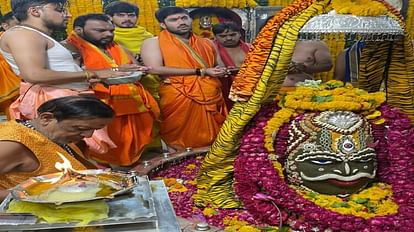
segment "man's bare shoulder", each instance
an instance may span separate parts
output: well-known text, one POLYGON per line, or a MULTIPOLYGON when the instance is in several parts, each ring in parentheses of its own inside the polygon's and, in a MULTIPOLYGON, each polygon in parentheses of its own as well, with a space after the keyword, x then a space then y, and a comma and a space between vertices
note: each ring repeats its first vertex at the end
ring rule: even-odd
POLYGON ((148 38, 143 41, 143 45, 146 44, 158 44, 159 40, 158 37, 150 37, 152 38, 148 38))
POLYGON ((3 33, 2 40, 6 46, 12 45, 16 45, 16 44, 20 46, 26 45, 30 45, 41 43, 47 43, 47 42, 46 38, 42 36, 37 32, 25 29, 19 27, 15 27, 10 29, 3 33))
POLYGON ((40 39, 45 38, 42 36, 37 32, 30 30, 25 29, 20 27, 14 27, 4 32, 3 37, 5 39, 10 39, 14 40, 17 39, 22 40, 20 39, 29 40, 36 39, 40 39))

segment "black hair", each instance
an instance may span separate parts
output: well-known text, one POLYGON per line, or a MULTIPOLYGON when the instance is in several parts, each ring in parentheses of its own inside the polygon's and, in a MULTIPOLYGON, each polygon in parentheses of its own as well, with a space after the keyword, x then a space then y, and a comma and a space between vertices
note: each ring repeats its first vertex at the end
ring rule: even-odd
POLYGON ((104 12, 104 13, 111 16, 111 17, 118 13, 135 13, 136 16, 140 15, 139 14, 139 10, 138 6, 135 5, 128 2, 119 1, 115 1, 110 3, 105 7, 104 12))
POLYGON ((42 104, 37 110, 38 114, 48 112, 53 114, 57 121, 61 121, 67 119, 92 118, 112 118, 115 114, 112 108, 97 98, 90 96, 69 96, 67 97, 63 97, 50 100, 42 104))
POLYGON ((53 3, 57 4, 64 5, 68 3, 68 0, 11 0, 11 3, 12 11, 14 15, 19 21, 23 21, 27 19, 28 17, 28 12, 27 12, 30 7, 46 5, 46 4, 53 3))
POLYGON ((230 21, 226 21, 228 22, 225 22, 213 25, 212 30, 213 34, 216 35, 225 32, 227 30, 238 32, 240 33, 241 29, 241 27, 234 22, 230 21))
POLYGON ((189 13, 186 9, 179 7, 163 7, 156 11, 155 16, 159 23, 164 23, 165 18, 166 18, 171 15, 183 13, 189 15, 189 13))
POLYGON ((0 23, 6 23, 14 18, 14 16, 13 12, 9 12, 7 13, 2 16, 0 16, 0 23))
POLYGON ((88 20, 96 20, 100 21, 111 22, 111 20, 108 15, 95 13, 91 13, 93 14, 88 14, 79 16, 76 18, 75 19, 73 23, 73 28, 78 27, 82 27, 83 29, 85 25, 88 20))

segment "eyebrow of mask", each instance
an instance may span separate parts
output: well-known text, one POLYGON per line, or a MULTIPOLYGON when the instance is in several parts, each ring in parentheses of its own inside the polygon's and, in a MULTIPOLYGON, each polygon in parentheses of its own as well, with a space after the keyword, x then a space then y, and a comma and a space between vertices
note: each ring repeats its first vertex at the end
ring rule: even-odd
POLYGON ((307 160, 312 159, 318 158, 334 160, 340 162, 344 161, 343 156, 334 153, 322 152, 318 152, 316 153, 304 153, 300 155, 298 155, 295 159, 295 161, 299 162, 303 162, 307 160))

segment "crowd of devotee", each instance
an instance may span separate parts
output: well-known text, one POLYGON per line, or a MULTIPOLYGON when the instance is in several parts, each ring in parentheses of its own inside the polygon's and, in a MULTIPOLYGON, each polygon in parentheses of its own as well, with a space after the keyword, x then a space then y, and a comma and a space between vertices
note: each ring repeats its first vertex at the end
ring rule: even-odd
MULTIPOLYGON (((214 40, 203 38, 192 33, 192 19, 186 9, 178 7, 164 7, 154 13, 162 30, 158 36, 153 35, 137 24, 140 9, 132 3, 115 1, 107 5, 102 13, 85 14, 74 18, 72 32, 61 42, 51 37, 54 31, 66 29, 70 14, 67 0, 45 1, 12 0, 12 11, 4 14, 1 19, 0 59, 2 80, 1 109, 10 121, 2 128, 0 147, 11 147, 1 154, 1 165, 2 189, 6 189, 28 177, 51 172, 51 161, 44 162, 37 145, 47 143, 58 145, 52 147, 98 167, 132 167, 138 163, 142 154, 148 151, 178 152, 190 147, 194 148, 212 145, 233 103, 228 97, 232 83, 251 45, 242 38, 242 26, 230 21, 213 25, 214 40), (140 80, 132 83, 106 84, 104 79, 140 74, 140 80), (82 98, 91 103, 91 109, 83 102, 76 111, 79 115, 65 115, 57 110, 60 106, 53 105, 63 102, 63 113, 73 110, 71 103, 82 98), (98 100, 110 106, 114 112, 106 115, 110 120, 99 121, 98 100), (57 125, 67 121, 67 126, 49 126, 51 121, 57 125), (15 138, 16 131, 30 131, 20 134, 23 138, 15 138), (74 136, 71 140, 60 139, 60 136, 74 136), (51 110, 44 110, 46 104, 52 105, 51 110), (20 152, 18 156, 12 156, 13 152, 20 152), (73 150, 69 146, 75 146, 77 151, 73 150)), ((293 86, 297 82, 313 78, 314 73, 330 70, 332 66, 328 49, 323 42, 298 42, 285 82, 285 86, 293 86)))

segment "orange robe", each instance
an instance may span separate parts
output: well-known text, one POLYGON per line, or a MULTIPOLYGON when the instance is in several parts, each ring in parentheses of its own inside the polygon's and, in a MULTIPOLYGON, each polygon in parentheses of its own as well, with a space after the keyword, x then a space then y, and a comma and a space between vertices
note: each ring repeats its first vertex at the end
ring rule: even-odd
MULTIPOLYGON (((19 123, 13 120, 0 124, 0 141, 11 141, 20 143, 32 151, 38 160, 40 165, 37 169, 32 172, 12 172, 4 174, 0 174, 0 189, 8 189, 32 177, 54 173, 59 171, 55 167, 55 163, 58 162, 62 163, 64 161, 56 154, 59 152, 68 159, 75 170, 81 170, 86 169, 83 164, 73 157, 60 146, 49 139, 37 131, 30 129, 19 123)), ((79 153, 79 150, 74 151, 79 153)), ((76 149, 74 146, 72 149, 76 149)))
MULTIPOLYGON (((0 112, 4 113, 9 114, 9 107, 12 102, 18 98, 19 94, 19 87, 21 80, 13 71, 10 66, 7 62, 3 57, 4 56, 0 55, 0 112)), ((0 32, 0 37, 1 39, 2 32, 0 32)))
MULTIPOLYGON (((115 118, 108 126, 108 134, 117 147, 110 149, 107 153, 101 154, 90 152, 91 158, 101 162, 127 166, 136 162, 140 157, 142 152, 147 144, 151 143, 154 135, 153 129, 153 125, 159 117, 159 108, 156 101, 143 87, 140 83, 123 84, 106 86, 99 83, 93 87, 96 96, 111 106, 114 110, 116 114, 115 118)), ((73 33, 66 40, 80 50, 86 69, 101 69, 115 67, 125 64, 130 64, 133 62, 122 47, 114 42, 105 49, 111 55, 112 59, 94 45, 84 40, 73 33)))
MULTIPOLYGON (((218 78, 210 77, 201 77, 194 75, 188 75, 186 76, 168 76, 161 85, 159 90, 160 96, 160 104, 162 119, 160 130, 161 138, 170 146, 177 148, 210 146, 215 139, 223 122, 224 122, 227 112, 221 90, 221 84, 218 78)), ((215 64, 216 54, 213 46, 208 40, 194 35, 190 37, 188 45, 172 34, 164 30, 159 34, 159 43, 165 66, 169 67, 186 68, 202 68, 213 67, 215 64)))

